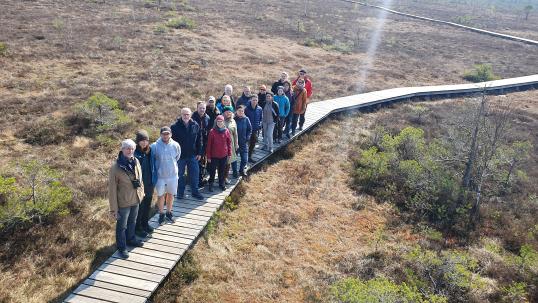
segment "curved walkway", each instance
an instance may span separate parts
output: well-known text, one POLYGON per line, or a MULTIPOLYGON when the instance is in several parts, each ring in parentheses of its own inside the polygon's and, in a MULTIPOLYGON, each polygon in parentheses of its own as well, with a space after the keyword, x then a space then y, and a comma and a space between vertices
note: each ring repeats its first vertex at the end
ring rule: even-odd
POLYGON ((496 37, 509 40, 526 43, 527 44, 538 46, 538 41, 533 40, 510 35, 490 31, 472 27, 452 22, 435 19, 401 12, 390 9, 385 7, 369 4, 364 2, 349 0, 339 0, 341 1, 379 9, 386 11, 390 13, 412 18, 446 25, 463 29, 496 37))
MULTIPOLYGON (((242 179, 235 179, 226 191, 209 193, 204 188, 201 192, 205 199, 201 201, 192 198, 189 191, 186 192, 185 198, 174 202, 173 212, 176 217, 176 223, 157 226, 157 215, 151 219, 151 225, 156 228, 153 234, 144 239, 144 247, 130 249, 129 260, 120 259, 117 252, 109 258, 75 289, 64 301, 85 303, 104 302, 124 302, 128 303, 147 302, 155 291, 176 265, 187 250, 195 244, 214 213, 223 205, 225 199, 242 179)), ((395 88, 311 103, 308 107, 303 131, 275 146, 275 152, 334 113, 415 98, 450 97, 483 92, 484 90, 490 93, 502 93, 512 90, 521 90, 538 88, 538 75, 506 79, 476 84, 451 85, 395 88)), ((258 145, 253 157, 256 162, 254 166, 263 162, 271 153, 262 151, 258 145)))

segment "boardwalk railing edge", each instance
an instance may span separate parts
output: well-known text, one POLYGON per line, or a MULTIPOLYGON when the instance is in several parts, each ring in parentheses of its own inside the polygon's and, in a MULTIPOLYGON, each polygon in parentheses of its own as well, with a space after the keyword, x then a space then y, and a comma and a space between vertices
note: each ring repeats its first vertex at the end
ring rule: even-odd
MULTIPOLYGON (((177 222, 160 226, 156 225, 157 215, 151 219, 151 223, 156 229, 153 235, 146 237, 144 247, 131 249, 129 259, 123 260, 115 253, 85 279, 65 298, 64 302, 80 302, 84 303, 107 302, 147 302, 175 267, 187 250, 194 246, 205 230, 214 213, 223 207, 225 200, 242 180, 237 177, 229 188, 222 192, 210 193, 203 191, 204 201, 193 199, 187 190, 184 199, 176 200, 173 211, 177 222)), ((311 103, 308 105, 304 130, 276 145, 272 153, 261 150, 259 143, 253 157, 255 162, 250 169, 258 166, 288 144, 310 130, 331 115, 336 113, 415 98, 448 97, 485 92, 490 93, 498 91, 502 93, 506 90, 518 89, 522 90, 538 88, 538 74, 529 76, 492 81, 482 83, 415 87, 404 87, 371 92, 311 103)))
POLYGON ((386 11, 390 13, 416 19, 438 23, 467 30, 500 38, 524 43, 526 44, 538 46, 538 41, 500 33, 472 27, 452 22, 430 18, 422 16, 411 14, 406 13, 394 10, 388 8, 359 1, 349 0, 339 0, 341 1, 356 4, 363 6, 374 8, 386 11))

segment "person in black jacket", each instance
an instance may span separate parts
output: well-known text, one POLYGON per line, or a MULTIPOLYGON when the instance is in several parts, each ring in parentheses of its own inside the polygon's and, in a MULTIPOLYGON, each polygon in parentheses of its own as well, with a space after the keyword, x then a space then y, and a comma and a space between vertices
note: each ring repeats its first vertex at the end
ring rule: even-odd
POLYGON ((272 87, 271 88, 271 92, 275 95, 277 95, 279 86, 284 86, 284 82, 288 81, 289 76, 287 72, 282 72, 279 80, 273 83, 272 87))
POLYGON ((265 85, 261 85, 259 86, 258 101, 258 105, 263 108, 264 106, 266 101, 267 89, 265 85))
POLYGON ((206 112, 206 103, 203 101, 199 101, 197 104, 197 110, 192 115, 192 119, 199 125, 200 129, 202 145, 202 154, 201 159, 197 162, 199 162, 199 176, 198 183, 199 187, 204 186, 204 177, 206 174, 206 157, 205 157, 209 131, 211 130, 212 126, 210 126, 210 118, 206 112))
POLYGON ((200 193, 198 188, 199 168, 198 162, 201 158, 202 154, 202 139, 199 125, 191 119, 192 113, 189 108, 183 108, 181 111, 181 116, 176 123, 171 126, 172 138, 174 141, 178 142, 181 148, 181 154, 178 163, 178 181, 177 198, 180 199, 184 198, 185 183, 184 175, 185 171, 186 166, 191 188, 192 196, 200 200, 204 199, 200 193))
POLYGON ((149 136, 146 130, 139 130, 136 134, 136 147, 134 155, 138 160, 140 164, 142 172, 142 179, 144 187, 144 197, 141 202, 138 210, 138 214, 136 222, 135 232, 139 237, 145 238, 149 234, 153 232, 153 228, 149 224, 149 216, 151 208, 154 187, 152 183, 152 169, 153 167, 151 159, 151 150, 149 142, 149 136))
POLYGON ((216 106, 216 100, 214 96, 210 96, 208 102, 207 100, 206 113, 209 117, 209 124, 210 129, 214 127, 216 118, 219 115, 221 115, 221 113, 216 106))

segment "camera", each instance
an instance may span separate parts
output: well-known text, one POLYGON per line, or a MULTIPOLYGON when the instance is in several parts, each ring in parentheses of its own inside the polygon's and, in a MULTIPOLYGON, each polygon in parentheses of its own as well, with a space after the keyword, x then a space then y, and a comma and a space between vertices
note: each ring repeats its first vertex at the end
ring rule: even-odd
POLYGON ((131 180, 131 182, 134 188, 136 189, 140 187, 141 187, 141 183, 139 179, 134 179, 136 180, 131 180))

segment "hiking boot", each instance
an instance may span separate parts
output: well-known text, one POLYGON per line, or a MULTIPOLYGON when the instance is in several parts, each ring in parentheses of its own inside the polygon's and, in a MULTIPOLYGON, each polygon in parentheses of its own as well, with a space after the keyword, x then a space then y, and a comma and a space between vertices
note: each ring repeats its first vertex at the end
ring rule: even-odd
POLYGON ((149 234, 153 233, 154 229, 154 228, 149 225, 147 225, 142 229, 148 234, 149 234))
POLYGON ((165 219, 165 214, 159 214, 158 224, 159 223, 161 225, 164 223, 165 219))
POLYGON ((135 241, 127 241, 127 246, 136 247, 143 247, 143 242, 138 240, 133 240, 135 241))
POLYGON ((135 235, 139 237, 144 238, 148 236, 148 234, 144 229, 140 228, 141 229, 136 229, 135 231, 135 235))
POLYGON ((118 250, 118 254, 121 259, 128 259, 129 255, 129 253, 125 250, 118 250))
POLYGON ((203 194, 202 196, 200 193, 195 193, 197 194, 192 194, 192 198, 193 197, 199 200, 204 200, 203 194))
POLYGON ((172 212, 167 212, 166 214, 166 218, 169 222, 173 223, 175 222, 175 218, 174 220, 172 212))

